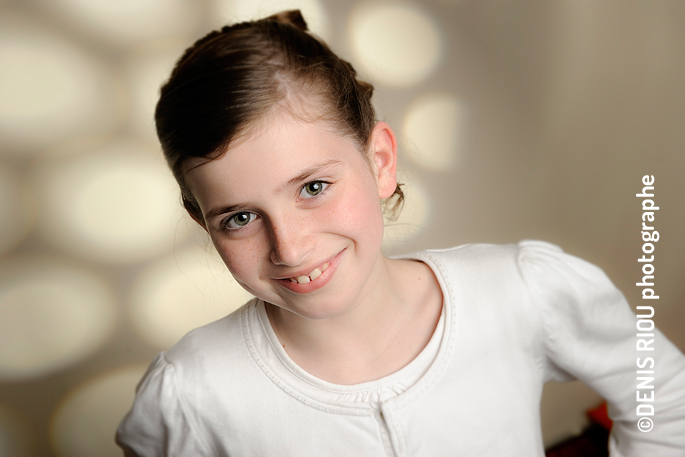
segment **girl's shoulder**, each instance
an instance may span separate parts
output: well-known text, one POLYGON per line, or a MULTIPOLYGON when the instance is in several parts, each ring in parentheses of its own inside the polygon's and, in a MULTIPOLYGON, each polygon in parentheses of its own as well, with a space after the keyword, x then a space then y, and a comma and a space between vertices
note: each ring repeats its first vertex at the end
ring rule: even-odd
POLYGON ((423 261, 434 271, 443 291, 454 305, 467 302, 496 307, 499 312, 523 313, 543 320, 546 327, 562 325, 565 319, 601 308, 608 312, 616 306, 628 309, 621 293, 600 268, 582 259, 566 253, 556 245, 540 241, 525 240, 518 243, 501 245, 493 244, 469 244, 446 249, 420 251, 403 257, 423 261))
POLYGON ((426 257, 439 259, 467 261, 492 261, 512 259, 516 260, 521 259, 526 260, 530 259, 555 258, 561 262, 567 257, 573 257, 564 252, 562 248, 552 243, 538 240, 530 240, 526 239, 515 243, 504 244, 484 243, 470 243, 447 248, 435 249, 428 249, 399 256, 397 258, 421 258, 426 257))
POLYGON ((217 364, 224 365, 233 363, 247 354, 247 349, 244 342, 244 330, 246 315, 250 308, 255 306, 258 301, 256 297, 224 317, 189 332, 170 349, 164 353, 165 359, 179 370, 195 370, 200 369, 205 365, 213 365, 217 364))
POLYGON ((254 299, 225 317, 191 331, 170 349, 157 355, 136 388, 136 397, 132 408, 120 424, 117 433, 117 442, 122 448, 145 455, 152 450, 154 455, 161 455, 165 452, 175 455, 214 455, 209 437, 211 426, 204 417, 229 411, 241 402, 240 397, 251 380, 249 367, 253 366, 249 349, 245 343, 244 328, 246 315, 258 300, 254 299))
POLYGON ((420 260, 428 264, 434 271, 450 276, 453 271, 458 270, 462 275, 466 271, 471 275, 480 276, 484 275, 490 280, 499 280, 504 275, 512 275, 528 282, 538 280, 549 279, 561 275, 569 279, 573 276, 595 278, 601 282, 609 281, 600 268, 575 256, 566 253, 557 245, 543 241, 531 240, 524 240, 517 243, 503 244, 471 243, 449 248, 424 250, 396 257, 400 258, 420 260))

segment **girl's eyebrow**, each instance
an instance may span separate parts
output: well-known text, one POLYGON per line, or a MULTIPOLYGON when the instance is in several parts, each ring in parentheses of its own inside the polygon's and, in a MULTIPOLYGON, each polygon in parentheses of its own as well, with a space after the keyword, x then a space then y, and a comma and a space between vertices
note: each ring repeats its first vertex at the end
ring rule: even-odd
POLYGON ((206 213, 205 220, 208 222, 216 217, 227 213, 236 211, 241 210, 246 208, 246 206, 241 204, 225 206, 216 207, 206 213))
POLYGON ((312 176, 330 168, 332 168, 342 164, 339 160, 332 159, 330 160, 313 166, 305 170, 297 176, 291 179, 277 190, 277 192, 280 192, 286 188, 302 182, 307 180, 312 176))

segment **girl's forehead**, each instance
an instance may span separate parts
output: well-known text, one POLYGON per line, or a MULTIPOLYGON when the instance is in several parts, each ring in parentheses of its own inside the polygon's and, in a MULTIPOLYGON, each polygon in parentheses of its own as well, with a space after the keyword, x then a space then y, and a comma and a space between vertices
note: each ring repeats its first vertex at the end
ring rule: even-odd
POLYGON ((327 163, 338 162, 355 167, 361 162, 365 166, 366 161, 355 143, 349 136, 341 135, 325 120, 304 121, 294 116, 284 113, 275 115, 245 134, 234 144, 229 146, 226 152, 212 160, 203 160, 187 171, 186 178, 191 191, 197 198, 213 193, 220 188, 227 192, 233 193, 256 186, 272 187, 277 188, 300 175, 306 170, 327 163))
POLYGON ((234 146, 229 148, 226 156, 237 164, 250 166, 259 161, 265 169, 275 172, 285 171, 281 167, 297 166, 301 164, 323 161, 338 157, 342 160, 352 152, 358 153, 356 146, 350 138, 337 132, 331 124, 323 119, 311 120, 304 120, 286 113, 282 113, 272 118, 258 129, 251 135, 247 136, 234 146))
POLYGON ((289 160, 298 158, 306 152, 321 153, 332 152, 327 150, 331 146, 352 145, 360 154, 364 155, 352 135, 341 130, 337 122, 314 105, 311 100, 297 102, 283 103, 275 106, 266 114, 246 127, 231 142, 226 149, 225 155, 237 151, 247 149, 257 156, 272 149, 282 154, 273 154, 272 159, 289 160))

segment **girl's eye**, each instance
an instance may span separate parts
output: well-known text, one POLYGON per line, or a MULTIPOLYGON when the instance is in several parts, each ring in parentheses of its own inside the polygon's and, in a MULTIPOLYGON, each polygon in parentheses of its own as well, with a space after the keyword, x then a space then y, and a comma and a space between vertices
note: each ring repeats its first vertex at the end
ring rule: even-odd
POLYGON ((300 194, 300 198, 305 199, 315 197, 323 192, 330 184, 326 182, 322 181, 311 181, 313 182, 306 183, 303 187, 300 194))
POLYGON ((249 212, 244 211, 235 214, 228 218, 224 225, 225 229, 234 230, 239 229, 246 226, 258 217, 256 214, 249 212))

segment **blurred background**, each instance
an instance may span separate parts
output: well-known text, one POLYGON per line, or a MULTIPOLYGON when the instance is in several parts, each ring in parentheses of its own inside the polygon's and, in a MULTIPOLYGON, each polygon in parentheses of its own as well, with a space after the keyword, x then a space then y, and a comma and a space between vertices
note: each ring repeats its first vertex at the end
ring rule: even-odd
MULTIPOLYGON (((155 354, 173 345, 186 331, 227 314, 250 297, 231 280, 206 237, 180 209, 178 193, 155 139, 152 115, 159 88, 181 52, 197 38, 227 22, 259 17, 284 9, 301 8, 311 28, 376 85, 375 101, 381 118, 393 125, 400 140, 401 172, 409 199, 398 222, 388 225, 386 250, 390 254, 476 242, 509 243, 528 238, 547 240, 602 267, 635 307, 640 299, 641 201, 642 175, 655 175, 656 225, 661 237, 656 248, 657 325, 682 350, 685 346, 685 242, 683 237, 685 186, 685 2, 612 0, 403 1, 301 0, 0 0, 0 456, 120 456, 113 442, 115 427, 131 405, 136 383, 155 354)), ((547 384, 541 406, 546 447, 578 433, 587 423, 584 411, 602 400, 581 383, 547 384)))

